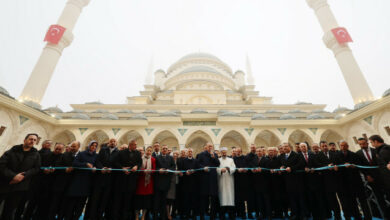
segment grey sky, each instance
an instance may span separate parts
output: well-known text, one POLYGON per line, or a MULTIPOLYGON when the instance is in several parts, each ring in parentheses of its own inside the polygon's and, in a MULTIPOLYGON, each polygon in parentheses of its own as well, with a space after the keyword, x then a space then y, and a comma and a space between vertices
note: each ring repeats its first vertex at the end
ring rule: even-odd
MULTIPOLYGON (((328 104, 328 110, 332 110, 339 105, 353 108, 353 102, 333 54, 322 42, 323 33, 313 11, 304 0, 91 0, 90 4, 84 9, 74 30, 75 39, 71 45, 65 49, 41 104, 45 107, 57 105, 66 110, 70 109, 69 104, 100 100, 104 103, 125 103, 126 96, 136 96, 143 86, 152 55, 154 60, 153 70, 161 68, 165 70, 181 57, 189 53, 202 51, 213 54, 229 65, 234 71, 240 69, 245 70, 245 55, 249 54, 256 83, 256 89, 260 91, 260 95, 272 96, 275 104, 290 104, 299 101, 305 101, 320 104, 328 104)), ((0 85, 7 89, 14 98, 19 96, 44 46, 43 38, 49 25, 56 22, 66 2, 65 0, 2 0, 0 4, 0 85)), ((350 46, 375 96, 380 97, 384 91, 390 87, 390 43, 390 0, 328 0, 340 26, 347 27, 354 41, 350 46)))

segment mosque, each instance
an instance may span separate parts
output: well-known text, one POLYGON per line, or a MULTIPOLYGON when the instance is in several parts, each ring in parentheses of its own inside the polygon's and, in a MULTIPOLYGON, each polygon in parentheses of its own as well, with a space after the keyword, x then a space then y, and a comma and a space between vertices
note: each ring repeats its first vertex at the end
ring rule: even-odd
POLYGON ((69 0, 57 23, 66 29, 58 44, 47 43, 20 97, 15 99, 5 89, 0 87, 0 155, 12 146, 22 142, 25 134, 31 132, 38 133, 41 141, 47 139, 66 144, 78 139, 84 147, 90 140, 96 140, 100 143, 107 142, 109 138, 116 138, 120 144, 126 143, 135 138, 139 146, 148 146, 157 141, 177 149, 191 147, 197 153, 207 141, 213 143, 216 149, 223 146, 229 148, 233 146, 240 147, 247 151, 251 143, 265 147, 276 146, 284 142, 294 143, 306 141, 310 144, 321 141, 336 142, 344 138, 349 142, 352 150, 358 150, 357 138, 379 133, 389 144, 390 140, 390 90, 385 91, 382 98, 374 99, 370 89, 347 43, 340 44, 331 30, 339 26, 325 0, 306 0, 314 11, 324 31, 324 43, 334 53, 355 104, 354 109, 340 107, 331 112, 325 111, 326 105, 301 102, 293 104, 273 104, 272 97, 261 96, 255 89, 249 61, 246 72, 232 69, 216 56, 206 53, 194 53, 186 55, 176 61, 166 70, 160 69, 154 72, 154 82, 148 82, 139 96, 127 97, 127 104, 104 104, 100 102, 91 102, 83 104, 71 104, 72 111, 64 112, 57 107, 41 108, 40 103, 63 49, 71 44, 73 37, 72 30, 83 8, 88 4, 90 0, 69 0))

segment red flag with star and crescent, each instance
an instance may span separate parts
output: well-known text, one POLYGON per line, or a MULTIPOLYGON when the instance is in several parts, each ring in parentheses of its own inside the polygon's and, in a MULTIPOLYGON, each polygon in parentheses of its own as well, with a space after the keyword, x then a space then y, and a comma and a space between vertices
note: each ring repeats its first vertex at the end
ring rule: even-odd
POLYGON ((51 25, 48 30, 45 37, 44 41, 50 42, 50 43, 54 44, 58 44, 58 43, 62 37, 66 29, 66 28, 59 25, 51 25))
POLYGON ((338 27, 331 30, 339 44, 343 44, 345 43, 352 42, 352 38, 351 37, 346 29, 347 28, 342 27, 338 27))

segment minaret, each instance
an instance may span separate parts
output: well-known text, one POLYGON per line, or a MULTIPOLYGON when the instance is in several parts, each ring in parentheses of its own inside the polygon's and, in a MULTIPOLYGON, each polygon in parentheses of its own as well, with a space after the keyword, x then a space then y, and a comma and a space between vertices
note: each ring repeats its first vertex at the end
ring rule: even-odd
POLYGON ((154 59, 152 58, 154 58, 152 55, 148 69, 148 71, 145 77, 145 85, 150 85, 154 82, 152 81, 153 75, 153 70, 154 66, 153 68, 154 62, 153 64, 154 59))
POLYGON ((354 102, 355 106, 360 103, 366 102, 375 100, 370 88, 359 67, 353 55, 351 50, 347 44, 339 44, 332 32, 332 29, 339 27, 337 22, 326 0, 306 0, 308 4, 314 11, 324 32, 323 40, 325 44, 328 48, 332 50, 338 63, 348 87, 354 102))
POLYGON ((246 56, 246 68, 247 80, 247 84, 250 85, 255 85, 255 80, 253 76, 252 71, 251 65, 248 54, 246 56))
POLYGON ((47 43, 42 52, 40 57, 33 70, 24 88, 19 100, 24 101, 31 101, 39 105, 43 97, 50 81, 52 75, 58 62, 64 48, 70 45, 73 39, 72 31, 74 27, 83 8, 88 4, 90 0, 68 0, 68 1, 59 19, 58 18, 57 24, 67 29, 65 30, 63 35, 58 44, 47 43))

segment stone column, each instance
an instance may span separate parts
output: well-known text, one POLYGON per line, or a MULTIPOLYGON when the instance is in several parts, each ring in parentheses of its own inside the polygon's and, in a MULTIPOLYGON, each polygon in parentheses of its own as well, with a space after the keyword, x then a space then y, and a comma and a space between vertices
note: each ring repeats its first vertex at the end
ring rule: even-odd
POLYGON ((366 80, 363 75, 353 55, 351 50, 347 44, 339 44, 336 39, 331 30, 339 26, 326 0, 307 0, 308 5, 315 11, 315 13, 324 32, 323 40, 325 44, 328 48, 332 50, 338 63, 348 87, 352 97, 355 105, 365 102, 373 101, 374 97, 370 89, 366 80))
POLYGON ((73 39, 72 31, 83 8, 88 4, 90 0, 68 0, 68 1, 59 19, 58 20, 57 24, 67 28, 59 43, 56 45, 48 42, 44 48, 39 59, 34 68, 24 88, 19 100, 33 102, 39 105, 43 97, 47 88, 52 75, 58 62, 64 48, 70 45, 73 39))

